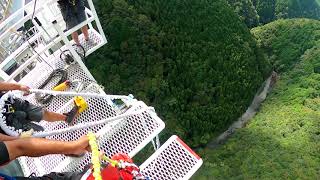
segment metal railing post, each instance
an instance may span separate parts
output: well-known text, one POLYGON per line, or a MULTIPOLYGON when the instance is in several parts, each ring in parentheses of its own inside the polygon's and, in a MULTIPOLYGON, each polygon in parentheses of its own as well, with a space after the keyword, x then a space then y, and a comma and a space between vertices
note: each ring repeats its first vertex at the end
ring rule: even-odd
POLYGON ((99 32, 102 37, 104 42, 107 43, 107 40, 101 25, 95 9, 93 4, 92 0, 88 0, 88 4, 93 15, 96 22, 97 27, 99 32))
POLYGON ((52 22, 54 27, 57 31, 59 35, 62 39, 66 46, 70 51, 72 55, 77 62, 80 66, 85 72, 89 77, 90 79, 94 80, 94 78, 87 68, 86 67, 84 63, 82 62, 81 58, 78 54, 74 49, 72 46, 72 45, 60 27, 57 22, 58 21, 54 21, 52 22))
POLYGON ((1 69, 0 70, 0 76, 4 81, 8 81, 9 77, 10 76, 1 69))

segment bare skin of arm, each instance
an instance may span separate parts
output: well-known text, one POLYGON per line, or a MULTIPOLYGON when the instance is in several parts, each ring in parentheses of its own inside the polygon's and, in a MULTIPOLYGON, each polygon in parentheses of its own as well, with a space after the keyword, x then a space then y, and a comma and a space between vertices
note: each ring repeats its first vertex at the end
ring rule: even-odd
POLYGON ((16 83, 0 82, 0 91, 4 91, 17 90, 24 91, 26 96, 27 94, 28 96, 29 91, 29 87, 24 85, 21 85, 16 83))
POLYGON ((9 153, 10 161, 15 159, 21 156, 24 156, 37 157, 50 154, 61 154, 80 155, 84 153, 88 150, 89 150, 89 141, 87 136, 83 136, 76 141, 70 141, 70 142, 50 140, 42 138, 24 138, 10 141, 6 141, 4 142, 6 146, 9 153))
POLYGON ((0 133, 0 141, 10 141, 18 139, 20 137, 16 137, 5 135, 0 133))
POLYGON ((20 90, 22 85, 14 83, 0 82, 0 90, 3 91, 16 90, 20 90))

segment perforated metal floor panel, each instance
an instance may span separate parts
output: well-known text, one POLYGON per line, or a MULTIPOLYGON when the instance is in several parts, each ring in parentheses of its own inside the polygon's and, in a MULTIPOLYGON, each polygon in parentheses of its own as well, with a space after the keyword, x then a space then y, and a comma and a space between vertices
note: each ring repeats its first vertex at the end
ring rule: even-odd
MULTIPOLYGON (((73 132, 69 132, 48 137, 46 138, 67 141, 75 140, 91 131, 104 135, 98 140, 102 150, 109 156, 120 152, 129 154, 132 157, 164 129, 164 123, 153 111, 148 109, 137 115, 132 115, 126 118, 120 119, 114 122, 81 129, 73 132)), ((81 158, 73 158, 62 155, 50 155, 37 158, 21 157, 19 161, 23 169, 25 175, 28 176, 32 173, 39 175, 43 175, 52 172, 73 171, 80 170, 90 162, 90 153, 81 158)), ((89 106, 87 110, 82 113, 75 120, 76 124, 80 124, 97 121, 108 118, 117 116, 119 112, 109 98, 85 98, 89 106)), ((33 88, 38 88, 45 80, 53 70, 50 66, 54 68, 61 68, 65 66, 65 62, 63 62, 58 58, 53 58, 48 62, 50 65, 45 62, 39 62, 31 73, 27 74, 19 83, 28 85, 33 88)), ((104 93, 98 86, 91 86, 87 88, 89 83, 95 80, 89 78, 88 74, 78 65, 74 64, 67 68, 68 76, 68 80, 80 80, 88 83, 85 86, 85 92, 104 93)), ((71 97, 64 97, 58 96, 53 98, 52 102, 45 108, 50 111, 61 112, 59 113, 68 112, 73 106, 73 101, 71 97)), ((69 126, 64 122, 59 122, 49 123, 42 120, 39 124, 43 126, 46 132, 67 128, 69 126)), ((133 112, 147 107, 144 103, 133 99, 131 108, 127 110, 133 112)), ((43 88, 48 90, 52 89, 59 79, 55 78, 43 88)), ((40 105, 35 99, 35 95, 29 95, 26 99, 33 104, 40 105)))
MULTIPOLYGON (((164 122, 158 117, 154 110, 149 107, 144 103, 130 97, 124 104, 129 104, 124 113, 122 107, 113 103, 112 99, 107 97, 103 98, 90 98, 84 97, 88 105, 88 109, 80 114, 75 121, 75 126, 83 126, 83 128, 71 131, 60 132, 59 134, 47 136, 46 138, 55 140, 70 141, 75 140, 86 134, 90 131, 100 135, 99 144, 100 150, 104 151, 109 157, 117 153, 125 153, 132 157, 136 154, 161 132, 165 126, 164 122), (87 126, 88 124, 102 120, 114 118, 121 117, 114 121, 101 124, 94 123, 94 126, 87 126), (125 113, 126 117, 122 117, 125 113)), ((197 155, 185 144, 177 137, 177 136, 173 136, 144 163, 140 166, 142 173, 152 179, 188 179, 202 165, 202 159, 197 155)), ((19 76, 16 80, 21 84, 27 85, 33 89, 37 89, 49 76, 55 69, 63 69, 67 71, 67 79, 71 81, 79 81, 83 82, 83 88, 79 92, 88 92, 106 95, 104 91, 100 88, 93 77, 81 62, 70 65, 60 59, 60 55, 62 51, 66 50, 67 46, 62 46, 60 50, 55 51, 54 54, 47 52, 41 54, 42 57, 38 57, 39 61, 31 62, 34 67, 30 72, 21 73, 22 68, 9 76, 8 80, 16 78, 11 76, 19 76)), ((22 168, 24 175, 28 176, 33 173, 37 176, 41 176, 53 172, 63 172, 80 171, 86 166, 91 163, 91 154, 87 153, 82 158, 74 158, 63 155, 49 155, 36 158, 26 157, 19 158, 19 162, 22 168)), ((57 96, 53 98, 50 104, 44 105, 38 102, 34 94, 22 98, 24 98, 34 105, 43 106, 46 110, 60 113, 64 113, 70 111, 74 105, 73 98, 64 96, 57 96)), ((85 52, 86 56, 90 54, 106 43, 106 38, 98 33, 95 29, 91 28, 89 31, 89 41, 86 41, 82 33, 78 38, 85 52)), ((45 128, 44 132, 34 132, 34 136, 45 133, 68 129, 70 127, 64 122, 56 122, 50 123, 42 120, 39 124, 45 128)), ((54 77, 42 90, 51 90, 57 83, 60 77, 54 77)), ((70 45, 67 38, 60 29, 56 27, 65 44, 70 45)), ((80 55, 83 50, 79 47, 73 46, 80 55)), ((53 43, 47 48, 53 48, 53 45, 59 47, 53 43)), ((74 87, 66 91, 75 91, 74 87)), ((54 3, 54 11, 59 12, 56 8, 54 3)), ((87 26, 92 27, 89 21, 87 26)), ((103 33, 101 26, 99 32, 103 33)), ((75 44, 72 39, 70 43, 75 44)))
MULTIPOLYGON (((88 131, 92 131, 96 133, 103 134, 99 141, 100 148, 109 156, 120 152, 129 154, 132 157, 157 135, 164 128, 164 124, 156 115, 156 114, 150 111, 146 111, 141 114, 128 117, 111 124, 111 123, 104 126, 96 126, 93 128, 86 128, 73 132, 66 133, 49 137, 50 139, 67 140, 74 140, 83 135, 87 135, 88 131)), ((50 155, 37 158, 28 158, 24 157, 19 159, 22 165, 25 175, 30 175, 32 172, 38 175, 41 175, 52 172, 75 171, 81 171, 82 168, 90 163, 90 154, 86 154, 83 158, 73 158, 62 155, 50 155)), ((92 116, 93 108, 92 111, 90 110, 79 119, 78 123, 86 121, 94 121, 98 115, 92 116)), ((63 128, 67 125, 63 123, 57 123, 56 125, 46 126, 46 128, 63 128)), ((139 103, 141 108, 146 107, 146 105, 141 102, 136 102, 139 103)))
MULTIPOLYGON (((50 73, 57 69, 65 69, 68 74, 67 79, 71 81, 78 80, 86 83, 85 87, 90 84, 95 82, 95 80, 90 78, 90 76, 83 70, 81 68, 78 64, 71 65, 66 68, 66 63, 60 59, 60 51, 56 51, 58 52, 53 55, 49 56, 47 62, 41 61, 43 62, 37 62, 35 69, 25 76, 19 83, 22 84, 27 85, 32 88, 37 88, 49 77, 50 73)), ((45 108, 51 111, 56 111, 65 104, 72 98, 66 97, 56 96, 58 97, 53 98, 53 102, 45 108)), ((97 45, 102 43, 100 35, 94 30, 89 29, 89 35, 91 39, 95 41, 96 45, 97 45)), ((50 90, 56 85, 59 80, 59 77, 55 77, 42 89, 50 90)), ((27 96, 27 100, 34 104, 42 106, 44 105, 38 103, 33 95, 27 96)), ((81 44, 86 44, 82 34, 79 37, 81 44)), ((86 51, 95 47, 94 46, 83 45, 86 51)), ((94 90, 90 91, 99 93, 99 90, 94 90)), ((60 49, 65 50, 65 46, 60 49)), ((73 91, 73 89, 70 90, 73 91)))
POLYGON ((97 34, 99 33, 93 29, 91 30, 90 28, 89 35, 89 39, 87 42, 82 34, 81 36, 80 34, 79 39, 81 45, 82 45, 86 52, 90 52, 91 53, 90 49, 92 49, 96 46, 102 43, 102 39, 100 35, 101 34, 97 34))
POLYGON ((151 156, 140 166, 141 173, 151 179, 160 180, 183 180, 188 179, 199 169, 202 164, 202 159, 187 146, 178 136, 173 136, 165 143, 151 156))

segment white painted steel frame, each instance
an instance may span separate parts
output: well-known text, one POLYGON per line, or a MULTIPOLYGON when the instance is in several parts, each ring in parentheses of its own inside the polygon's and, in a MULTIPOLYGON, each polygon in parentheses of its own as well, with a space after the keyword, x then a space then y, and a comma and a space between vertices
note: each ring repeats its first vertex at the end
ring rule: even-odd
MULTIPOLYGON (((87 0, 90 10, 87 7, 85 10, 87 15, 88 13, 90 17, 83 22, 74 27, 66 32, 63 32, 62 28, 56 23, 48 28, 55 28, 60 36, 54 38, 51 42, 47 44, 39 50, 37 52, 41 54, 45 53, 49 49, 62 40, 65 44, 65 47, 70 50, 73 56, 80 66, 90 78, 94 80, 93 76, 91 74, 86 67, 77 53, 73 48, 71 43, 72 42, 68 40, 68 36, 82 27, 88 24, 91 29, 93 27, 91 23, 95 20, 98 32, 102 38, 102 43, 100 43, 93 48, 87 51, 87 55, 93 52, 102 46, 107 43, 107 41, 93 4, 92 0, 87 0)), ((15 71, 9 76, 2 69, 9 61, 17 55, 20 51, 29 46, 26 41, 25 43, 9 56, 4 62, 0 64, 0 75, 4 80, 9 81, 13 81, 13 78, 23 71, 24 69, 38 58, 37 54, 34 55, 23 64, 15 71)), ((129 156, 132 157, 136 154, 158 135, 164 128, 164 124, 159 117, 154 113, 149 114, 159 122, 162 122, 159 128, 153 132, 136 147, 130 152, 129 151, 129 156)), ((164 150, 169 146, 171 142, 177 141, 178 136, 173 136, 164 144, 149 158, 140 167, 142 170, 150 163, 164 150)), ((0 35, 0 41, 4 39, 10 31, 14 30, 20 27, 27 21, 31 19, 31 15, 29 12, 25 17, 21 19, 12 26, 7 29, 4 33, 0 35)), ((7 24, 24 11, 29 8, 32 8, 35 2, 34 0, 33 3, 30 3, 21 9, 16 12, 0 24, 0 29, 5 28, 7 24)), ((197 164, 193 167, 183 179, 187 179, 191 177, 197 170, 202 164, 202 159, 200 159, 197 164)), ((29 41, 32 43, 40 37, 44 37, 46 34, 40 27, 35 24, 39 32, 32 37, 29 41)), ((44 10, 44 8, 40 6, 37 6, 35 12, 36 16, 40 12, 44 10)), ((101 129, 99 133, 107 132, 105 131, 111 127, 106 126, 101 129)), ((47 4, 54 3, 58 0, 49 0, 47 1, 41 1, 47 4)), ((70 159, 65 160, 63 164, 67 165, 71 162, 72 158, 68 158, 70 159)), ((20 161, 23 167, 27 167, 26 161, 20 161)), ((40 160, 35 159, 35 164, 39 164, 39 168, 41 163, 40 160)), ((24 168, 24 173, 27 175, 30 170, 24 168)), ((57 170, 60 170, 64 167, 57 167, 57 170)), ((71 100, 66 104, 73 103, 73 100, 71 100)), ((135 101, 134 103, 143 103, 144 102, 135 101)), ((42 172, 44 172, 44 169, 38 169, 42 172)), ((46 59, 49 60, 54 57, 50 57, 46 59)), ((187 153, 190 150, 185 149, 187 153)))
POLYGON ((94 78, 92 74, 90 72, 86 67, 82 61, 80 56, 79 55, 72 46, 72 45, 65 34, 64 33, 63 31, 57 23, 58 22, 53 22, 53 24, 55 28, 58 32, 60 36, 61 36, 63 41, 67 47, 67 48, 71 53, 73 57, 77 62, 80 66, 86 73, 90 78, 92 80, 94 80, 94 78))
MULTIPOLYGON (((202 159, 195 154, 189 147, 186 147, 187 145, 183 143, 181 139, 178 136, 174 135, 173 135, 154 153, 142 164, 139 167, 141 171, 145 170, 145 168, 159 157, 159 155, 171 145, 171 143, 177 143, 181 145, 185 151, 185 152, 198 159, 196 164, 192 167, 192 169, 188 171, 188 172, 184 177, 179 179, 180 180, 186 180, 190 179, 193 174, 200 168, 203 163, 202 159), (196 155, 197 157, 194 156, 196 155)), ((181 159, 177 159, 177 161, 182 161, 181 159)), ((166 165, 170 167, 170 164, 168 164, 166 165)), ((186 161, 185 163, 187 163, 186 161)))
MULTIPOLYGON (((149 115, 159 124, 159 127, 152 132, 151 131, 150 135, 141 141, 139 145, 138 145, 127 154, 131 157, 133 157, 140 151, 154 138, 165 128, 165 124, 164 123, 157 115, 153 110, 148 110, 149 115)), ((63 160, 63 161, 58 164, 60 165, 56 167, 53 171, 54 172, 60 172, 64 170, 71 162, 79 160, 77 159, 79 158, 67 157, 63 160)), ((25 176, 29 176, 33 171, 26 163, 26 157, 22 157, 18 159, 20 164, 21 164, 22 169, 25 176)), ((114 129, 113 129, 108 125, 106 125, 102 128, 97 133, 100 137, 104 135, 104 133, 109 132, 118 131, 114 129)), ((136 101, 133 103, 135 107, 139 106, 143 109, 147 108, 151 109, 144 102, 140 101, 136 101)), ((31 158, 35 161, 34 162, 37 167, 42 167, 41 162, 40 160, 36 158, 31 158)), ((42 168, 36 170, 40 173, 45 174, 46 171, 42 168)), ((58 111, 59 113, 65 107, 61 107, 58 111)), ((66 105, 68 105, 74 101, 70 100, 66 105)), ((134 111, 130 111, 127 113, 134 113, 134 111)), ((131 142, 126 142, 129 143, 131 142)))
MULTIPOLYGON (((60 27, 56 25, 51 26, 50 28, 56 27, 56 30, 60 31, 59 36, 54 39, 50 43, 45 45, 38 53, 41 54, 48 50, 60 41, 63 40, 70 51, 77 61, 81 67, 85 67, 79 56, 74 50, 70 44, 70 41, 66 38, 68 36, 82 27, 88 24, 92 27, 91 23, 95 20, 98 30, 98 32, 102 38, 102 42, 91 49, 86 53, 89 54, 93 52, 108 42, 106 38, 99 20, 94 7, 92 0, 87 0, 90 8, 90 11, 87 7, 85 10, 91 17, 87 19, 81 23, 64 33, 60 27)), ((10 75, 6 74, 2 69, 5 65, 17 55, 20 51, 29 46, 28 42, 26 42, 22 45, 16 50, 0 64, 0 76, 6 81, 14 81, 13 78, 20 74, 24 69, 38 58, 37 54, 34 55, 24 63, 10 75)), ((29 13, 24 17, 12 26, 7 29, 4 33, 0 35, 0 42, 13 29, 14 30, 22 26, 27 21, 31 19, 32 14, 29 13)), ((34 4, 34 0, 33 2, 28 4, 21 9, 20 9, 13 14, 3 22, 0 25, 0 29, 5 28, 7 24, 21 13, 28 9, 32 8, 34 4)), ((39 32, 32 37, 29 41, 31 43, 37 39, 42 36, 42 37, 47 36, 41 28, 36 25, 39 31, 39 32)), ((40 12, 45 9, 41 6, 37 5, 35 11, 35 16, 40 12)), ((42 1, 48 4, 53 3, 58 0, 50 0, 48 1, 42 1)), ((91 73, 85 68, 84 69, 93 80, 91 73)))
MULTIPOLYGON (((157 113, 151 112, 149 111, 152 118, 153 118, 160 124, 159 128, 158 128, 154 131, 137 146, 130 152, 128 153, 129 157, 133 157, 140 151, 154 138, 165 128, 165 124, 163 122, 156 114, 157 113)), ((55 169, 54 168, 53 172, 61 172, 61 170, 64 170, 71 162, 75 160, 75 158, 71 157, 66 157, 62 163, 55 169)), ((100 138, 105 132, 109 132, 113 130, 110 128, 111 127, 107 125, 103 127, 97 134, 100 138)), ((144 106, 146 109, 146 105, 141 101, 139 101, 134 104, 144 106)), ((130 143, 129 141, 128 143, 130 143)))

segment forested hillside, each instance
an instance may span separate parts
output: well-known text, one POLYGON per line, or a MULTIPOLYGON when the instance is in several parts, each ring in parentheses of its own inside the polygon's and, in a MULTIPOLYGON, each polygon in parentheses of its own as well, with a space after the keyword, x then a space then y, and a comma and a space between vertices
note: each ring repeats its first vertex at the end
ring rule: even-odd
POLYGON ((268 61, 269 61, 277 72, 283 72, 291 70, 294 66, 300 60, 300 56, 304 54, 306 50, 311 48, 317 44, 320 34, 319 22, 315 20, 305 19, 293 19, 289 21, 287 20, 279 20, 268 24, 264 26, 252 29, 252 34, 255 36, 258 43, 262 50, 267 56, 268 61))
POLYGON ((255 27, 261 24, 265 24, 278 19, 297 18, 303 18, 320 19, 320 11, 319 0, 228 0, 229 4, 233 7, 235 12, 239 14, 240 18, 246 23, 248 27, 255 27))
POLYGON ((319 169, 320 159, 320 104, 320 88, 319 84, 320 78, 320 48, 319 44, 320 36, 320 22, 315 20, 301 19, 294 19, 290 20, 280 20, 252 30, 264 51, 267 53, 275 68, 279 70, 280 74, 280 79, 271 94, 261 108, 259 113, 251 121, 245 128, 239 130, 222 146, 214 150, 206 150, 203 154, 205 164, 194 179, 236 179, 320 179, 320 173, 319 169))
POLYGON ((319 40, 320 36, 320 21, 308 19, 296 19, 284 20, 280 18, 307 17, 319 20, 319 4, 313 0, 273 0, 269 1, 251 0, 229 0, 230 7, 225 0, 205 1, 172 0, 168 1, 152 0, 147 1, 139 0, 105 0, 96 2, 98 14, 110 42, 88 58, 89 68, 99 82, 103 84, 108 93, 119 94, 134 94, 136 97, 155 107, 158 114, 166 123, 167 128, 162 136, 166 138, 172 134, 177 134, 190 145, 198 150, 204 160, 204 165, 193 179, 320 179, 319 169, 320 159, 320 120, 319 106, 320 54, 319 40), (204 147, 208 141, 224 130, 245 111, 263 81, 270 73, 272 68, 281 75, 272 92, 257 114, 245 128, 239 130, 223 145, 214 150, 206 149, 202 151, 200 147, 204 147), (256 28, 249 31, 247 27, 254 27, 261 24, 267 24, 256 28), (241 15, 240 20, 236 13, 241 15))
POLYGON ((98 81, 104 85, 107 92, 115 94, 134 94, 138 98, 155 107, 157 112, 167 124, 165 135, 177 134, 194 148, 204 145, 236 119, 246 110, 258 88, 270 72, 270 68, 249 31, 224 0, 208 1, 170 0, 166 1, 154 0, 145 1, 141 0, 130 1, 122 0, 100 0, 95 2, 102 25, 108 37, 109 43, 88 58, 90 70, 98 81))

